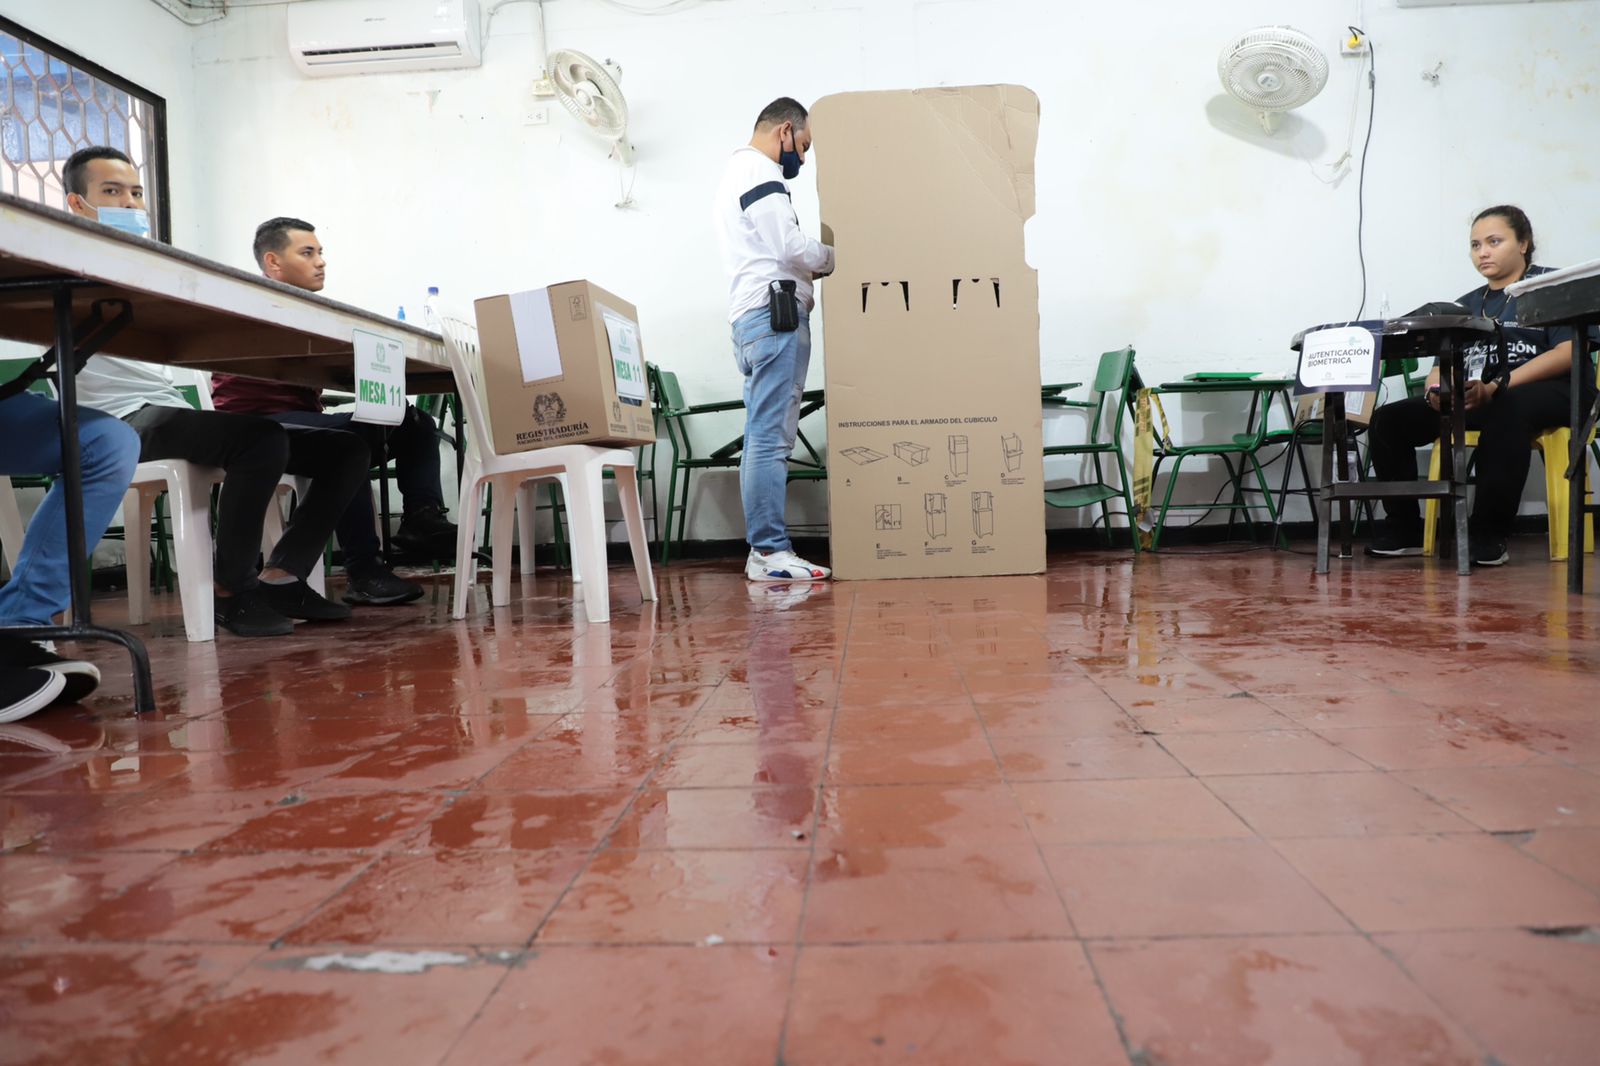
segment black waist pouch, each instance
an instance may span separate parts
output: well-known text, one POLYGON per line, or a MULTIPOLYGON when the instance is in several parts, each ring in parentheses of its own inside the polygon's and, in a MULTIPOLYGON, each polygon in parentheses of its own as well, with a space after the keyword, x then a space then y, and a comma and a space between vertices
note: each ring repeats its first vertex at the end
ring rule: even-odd
POLYGON ((799 311, 796 293, 796 283, 792 280, 770 282, 769 291, 769 321, 773 332, 792 332, 798 329, 799 321, 799 311))

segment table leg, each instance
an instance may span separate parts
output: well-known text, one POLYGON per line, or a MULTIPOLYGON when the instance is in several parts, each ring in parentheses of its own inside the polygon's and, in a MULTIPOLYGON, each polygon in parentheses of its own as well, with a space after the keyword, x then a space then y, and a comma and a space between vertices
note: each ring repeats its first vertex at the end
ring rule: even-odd
POLYGON ((1586 326, 1579 322, 1574 332, 1574 350, 1570 373, 1570 416, 1571 438, 1569 444, 1568 485, 1568 548, 1567 571, 1569 593, 1581 593, 1583 589, 1583 532, 1586 515, 1587 447, 1584 430, 1587 412, 1581 410, 1582 361, 1587 359, 1588 340, 1586 326))
MULTIPOLYGON (((1348 428, 1343 416, 1343 394, 1339 393, 1338 403, 1340 410, 1338 433, 1335 440, 1336 456, 1336 466, 1339 483, 1346 484, 1350 482, 1350 465, 1348 451, 1348 428)), ((1351 514, 1351 504, 1348 498, 1341 498, 1339 503, 1341 534, 1341 547, 1340 558, 1345 559, 1352 558, 1354 553, 1351 514)))
POLYGON ((1329 496, 1332 490, 1333 458, 1335 422, 1343 423, 1342 394, 1330 393, 1325 398, 1324 402, 1320 484, 1313 498, 1316 512, 1317 538, 1316 574, 1325 574, 1329 572, 1332 502, 1329 496))
POLYGON ((1448 366, 1451 380, 1450 394, 1452 398, 1449 420, 1449 450, 1452 507, 1455 529, 1455 549, 1458 575, 1463 576, 1470 574, 1471 561, 1468 543, 1468 515, 1465 479, 1466 466, 1465 443, 1465 368, 1458 346, 1452 344, 1449 349, 1449 359, 1442 364, 1448 366))
POLYGON ((32 639, 103 640, 121 644, 130 654, 134 684, 135 710, 141 713, 155 710, 148 658, 141 641, 129 634, 91 624, 89 571, 83 515, 82 480, 75 383, 75 348, 71 287, 64 284, 54 289, 56 352, 61 353, 56 362, 62 454, 62 481, 68 550, 71 601, 70 620, 67 626, 12 628, 3 632, 32 639))

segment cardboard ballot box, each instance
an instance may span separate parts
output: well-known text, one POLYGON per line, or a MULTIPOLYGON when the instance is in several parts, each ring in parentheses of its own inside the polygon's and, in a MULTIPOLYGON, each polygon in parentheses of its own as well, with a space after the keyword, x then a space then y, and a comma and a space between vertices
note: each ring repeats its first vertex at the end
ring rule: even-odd
POLYGON ((504 454, 557 445, 587 443, 634 445, 653 443, 655 435, 636 308, 588 281, 572 281, 524 292, 488 297, 475 301, 489 427, 497 450, 504 454))
POLYGON ((836 272, 822 284, 829 450, 829 491, 832 565, 837 578, 964 576, 1042 572, 1045 556, 1037 274, 1025 261, 1023 226, 1034 210, 1033 164, 1038 124, 1038 98, 1018 85, 838 94, 819 100, 811 111, 824 239, 836 247, 836 272))

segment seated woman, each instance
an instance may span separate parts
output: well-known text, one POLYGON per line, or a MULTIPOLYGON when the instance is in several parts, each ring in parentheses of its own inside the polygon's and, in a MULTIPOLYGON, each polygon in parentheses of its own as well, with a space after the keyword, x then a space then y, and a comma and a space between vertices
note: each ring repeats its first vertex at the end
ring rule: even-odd
MULTIPOLYGON (((1476 494, 1469 521, 1470 558, 1474 565, 1499 566, 1508 560, 1507 544, 1531 462, 1533 442, 1542 431, 1569 424, 1571 366, 1575 348, 1571 329, 1519 327, 1516 320, 1516 298, 1505 292, 1507 285, 1551 269, 1532 265, 1536 246, 1527 214, 1515 206, 1501 205, 1482 210, 1470 228, 1470 250, 1474 266, 1487 282, 1458 299, 1471 313, 1502 323, 1507 361, 1501 363, 1498 343, 1492 336, 1466 350, 1466 427, 1481 433, 1475 454, 1476 494)), ((1416 449, 1438 438, 1441 401, 1438 367, 1429 374, 1427 396, 1401 400, 1376 409, 1371 423, 1369 441, 1374 471, 1380 480, 1415 480, 1418 475, 1416 449)), ((1385 518, 1366 554, 1381 557, 1421 555, 1423 524, 1417 499, 1384 500, 1385 518)), ((1592 363, 1585 357, 1583 373, 1584 405, 1590 403, 1596 386, 1592 363)))

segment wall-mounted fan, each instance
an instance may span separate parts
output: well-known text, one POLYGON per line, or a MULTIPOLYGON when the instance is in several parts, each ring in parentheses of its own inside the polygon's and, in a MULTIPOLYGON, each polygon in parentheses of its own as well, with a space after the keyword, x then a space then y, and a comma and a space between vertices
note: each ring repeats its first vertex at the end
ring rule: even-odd
POLYGON ((626 167, 634 162, 634 150, 626 138, 628 115, 626 102, 619 87, 621 68, 609 62, 603 64, 580 52, 569 50, 558 50, 550 54, 547 61, 548 74, 556 95, 568 111, 598 134, 612 142, 612 157, 626 167))
POLYGON ((1222 49, 1218 61, 1219 78, 1229 94, 1258 112, 1262 126, 1270 134, 1277 129, 1283 113, 1305 104, 1317 95, 1326 84, 1328 69, 1326 58, 1307 35, 1288 27, 1271 26, 1258 28, 1245 33, 1222 49))

